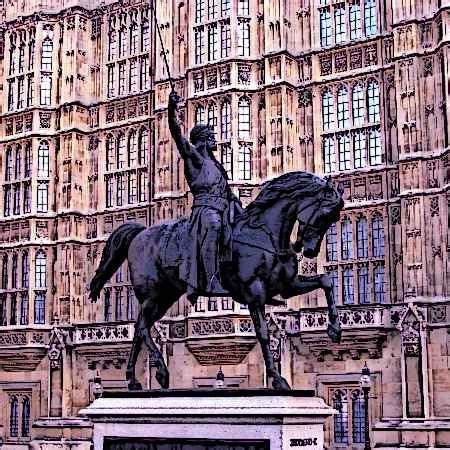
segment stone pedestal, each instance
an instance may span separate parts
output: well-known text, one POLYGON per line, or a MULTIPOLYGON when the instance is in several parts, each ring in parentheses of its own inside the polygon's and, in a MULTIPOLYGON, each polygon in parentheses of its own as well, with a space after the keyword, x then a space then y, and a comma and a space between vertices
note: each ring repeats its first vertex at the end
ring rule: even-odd
POLYGON ((315 397, 313 391, 291 391, 284 393, 267 390, 234 390, 219 389, 208 391, 191 391, 187 390, 107 393, 79 413, 90 418, 94 427, 94 450, 110 449, 117 450, 137 449, 142 450, 171 450, 175 444, 178 450, 318 450, 324 448, 324 423, 334 412, 322 399, 315 397))

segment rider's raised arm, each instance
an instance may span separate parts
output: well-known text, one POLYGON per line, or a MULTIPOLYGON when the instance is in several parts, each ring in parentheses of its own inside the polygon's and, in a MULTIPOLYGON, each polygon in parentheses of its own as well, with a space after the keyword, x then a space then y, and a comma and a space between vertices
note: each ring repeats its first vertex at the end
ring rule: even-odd
POLYGON ((168 111, 168 119, 170 132, 183 159, 188 158, 197 159, 198 155, 194 148, 182 134, 177 118, 178 104, 180 98, 175 91, 172 91, 169 96, 168 111))

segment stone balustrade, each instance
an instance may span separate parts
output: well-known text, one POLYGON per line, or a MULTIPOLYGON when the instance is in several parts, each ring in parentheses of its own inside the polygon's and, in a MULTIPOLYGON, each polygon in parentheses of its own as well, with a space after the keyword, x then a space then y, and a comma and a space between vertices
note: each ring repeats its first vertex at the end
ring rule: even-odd
POLYGON ((88 344, 132 341, 134 334, 134 323, 126 323, 122 324, 110 324, 78 326, 75 331, 73 342, 75 344, 88 344))

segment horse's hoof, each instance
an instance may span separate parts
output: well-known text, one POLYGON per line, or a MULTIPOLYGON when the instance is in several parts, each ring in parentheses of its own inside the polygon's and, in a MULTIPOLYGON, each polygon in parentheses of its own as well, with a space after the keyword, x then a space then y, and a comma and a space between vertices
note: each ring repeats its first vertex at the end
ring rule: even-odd
POLYGON ((339 324, 336 326, 337 325, 328 324, 327 331, 327 333, 333 343, 338 343, 338 345, 341 341, 342 331, 339 324))
POLYGON ((134 379, 135 380, 131 380, 128 384, 128 390, 131 391, 141 391, 142 389, 142 385, 138 381, 134 379))
POLYGON ((169 387, 169 373, 166 371, 163 372, 157 371, 155 376, 158 382, 163 389, 168 389, 169 387))
POLYGON ((291 390, 291 388, 287 382, 283 377, 279 377, 281 378, 274 378, 272 384, 273 389, 282 391, 286 391, 291 390))
POLYGON ((134 377, 134 371, 132 370, 126 370, 126 380, 129 381, 133 379, 134 377))

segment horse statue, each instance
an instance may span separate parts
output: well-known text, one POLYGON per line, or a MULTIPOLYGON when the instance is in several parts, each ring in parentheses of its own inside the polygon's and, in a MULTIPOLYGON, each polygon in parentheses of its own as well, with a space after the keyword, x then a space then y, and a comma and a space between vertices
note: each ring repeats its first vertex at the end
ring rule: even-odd
MULTIPOLYGON (((304 257, 312 258, 318 255, 323 237, 331 224, 337 221, 344 204, 341 191, 334 187, 330 181, 306 172, 299 171, 284 174, 264 184, 258 196, 235 220, 233 231, 233 241, 232 262, 220 268, 223 287, 227 289, 234 301, 248 306, 257 338, 261 347, 268 376, 272 379, 272 387, 277 390, 291 389, 275 365, 270 347, 268 326, 265 317, 265 306, 281 302, 272 297, 279 295, 285 299, 322 288, 327 300, 329 317, 328 334, 333 342, 340 342, 341 329, 330 276, 326 274, 310 276, 298 275, 297 253, 303 252, 304 257), (295 242, 291 245, 291 235, 297 222, 298 228, 295 242)), ((187 233, 188 218, 182 218, 156 224, 147 228, 140 224, 126 223, 117 228, 107 240, 99 266, 90 284, 90 299, 95 302, 100 295, 102 288, 124 261, 128 259, 131 282, 140 306, 126 372, 130 390, 142 389, 135 376, 135 366, 143 341, 147 346, 157 367, 156 378, 162 388, 169 388, 169 371, 161 354, 150 335, 150 329, 186 291, 187 283, 179 278, 179 268, 185 249, 183 241, 187 233)))

